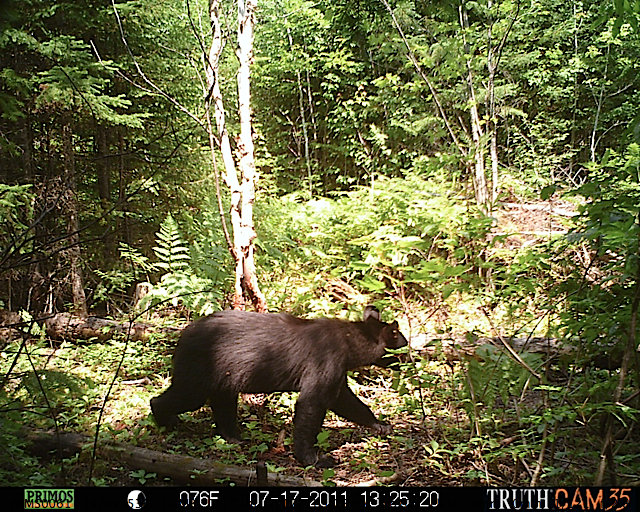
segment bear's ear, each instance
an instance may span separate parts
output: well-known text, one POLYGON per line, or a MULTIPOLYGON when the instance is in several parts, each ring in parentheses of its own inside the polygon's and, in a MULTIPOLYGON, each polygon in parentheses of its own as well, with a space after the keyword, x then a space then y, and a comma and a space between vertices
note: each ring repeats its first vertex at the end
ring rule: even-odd
POLYGON ((363 320, 365 323, 368 319, 372 318, 376 320, 380 321, 380 313, 376 306, 372 305, 367 305, 364 310, 363 316, 363 320))

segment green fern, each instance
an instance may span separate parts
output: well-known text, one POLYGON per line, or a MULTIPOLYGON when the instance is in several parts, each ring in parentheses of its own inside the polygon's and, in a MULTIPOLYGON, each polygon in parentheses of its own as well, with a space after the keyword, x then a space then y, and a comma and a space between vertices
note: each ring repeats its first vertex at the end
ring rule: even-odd
MULTIPOLYGON (((478 413, 480 422, 485 423, 491 418, 495 411, 499 397, 503 405, 508 403, 511 397, 519 398, 527 384, 536 384, 537 380, 523 367, 501 350, 490 344, 486 344, 476 348, 476 354, 480 359, 471 359, 467 364, 467 378, 464 384, 465 409, 473 421, 478 413)), ((519 354, 523 361, 531 367, 535 368, 541 366, 542 358, 540 354, 525 353, 519 354)))
POLYGON ((159 260, 153 266, 166 271, 157 284, 151 286, 150 291, 139 304, 140 309, 144 309, 150 306, 167 302, 175 307, 180 304, 200 315, 209 314, 219 309, 219 303, 222 299, 222 295, 215 282, 210 279, 200 277, 195 274, 186 242, 182 238, 177 224, 170 214, 161 225, 157 235, 157 245, 153 249, 159 260))
POLYGON ((157 246, 152 249, 158 257, 160 261, 155 264, 156 268, 164 269, 169 273, 174 273, 185 272, 189 267, 190 258, 188 249, 185 242, 182 239, 177 224, 170 213, 161 225, 159 231, 156 235, 157 239, 157 246))

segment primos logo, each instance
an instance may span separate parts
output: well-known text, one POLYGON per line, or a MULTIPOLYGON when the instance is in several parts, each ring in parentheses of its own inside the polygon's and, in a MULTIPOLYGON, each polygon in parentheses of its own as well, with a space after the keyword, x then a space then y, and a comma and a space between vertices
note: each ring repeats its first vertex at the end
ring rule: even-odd
POLYGON ((25 489, 24 494, 24 509, 74 509, 74 489, 25 489))

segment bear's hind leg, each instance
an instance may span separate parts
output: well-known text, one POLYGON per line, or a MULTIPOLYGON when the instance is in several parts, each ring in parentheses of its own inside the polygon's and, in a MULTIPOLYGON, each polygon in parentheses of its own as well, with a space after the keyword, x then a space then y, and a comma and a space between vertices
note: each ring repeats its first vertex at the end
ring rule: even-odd
POLYGON ((202 392, 198 392, 192 389, 180 389, 173 384, 161 395, 150 400, 151 409, 155 419, 159 426, 165 426, 169 428, 177 427, 178 422, 178 414, 199 409, 206 403, 206 395, 202 392))

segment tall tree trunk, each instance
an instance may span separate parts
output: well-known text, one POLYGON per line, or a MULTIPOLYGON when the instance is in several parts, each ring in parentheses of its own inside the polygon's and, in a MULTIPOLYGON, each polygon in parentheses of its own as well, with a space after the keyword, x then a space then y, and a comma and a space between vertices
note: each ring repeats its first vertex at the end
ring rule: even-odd
POLYGON ((490 152, 492 171, 492 185, 491 204, 495 205, 497 201, 499 192, 499 164, 497 146, 497 124, 494 119, 492 125, 490 147, 490 152))
MULTIPOLYGON (((475 92, 471 61, 469 56, 466 60, 468 73, 467 78, 467 82, 469 93, 472 138, 474 143, 474 163, 473 178, 474 190, 476 201, 480 209, 486 213, 489 211, 489 194, 485 171, 485 162, 483 132, 478 108, 478 104, 475 92)), ((468 52, 465 32, 468 28, 468 21, 466 8, 463 2, 459 9, 459 15, 463 36, 465 48, 465 52, 468 52)))
POLYGON ((488 130, 490 134, 490 156, 492 172, 492 184, 491 205, 496 204, 499 191, 499 163, 497 145, 498 117, 498 110, 496 105, 495 92, 495 79, 499 65, 503 50, 513 27, 519 16, 521 5, 521 0, 517 0, 511 19, 498 45, 494 46, 493 39, 493 29, 495 21, 493 10, 493 1, 489 0, 487 4, 491 18, 489 22, 487 52, 487 65, 489 73, 488 82, 489 117, 488 126, 488 130))
MULTIPOLYGON (((219 12, 220 14, 220 0, 210 0, 209 11, 213 35, 212 41, 208 53, 205 57, 205 73, 208 89, 206 96, 209 105, 213 102, 215 119, 218 132, 218 141, 225 169, 224 180, 230 191, 231 195, 230 214, 233 233, 233 240, 229 248, 236 264, 234 296, 232 300, 232 309, 243 309, 244 303, 243 299, 242 280, 243 271, 240 234, 241 218, 241 203, 242 195, 238 179, 226 125, 224 105, 220 87, 218 67, 223 46, 219 12)), ((216 158, 212 151, 212 159, 216 158)))
POLYGON ((30 182, 34 179, 33 152, 33 131, 31 125, 32 121, 28 113, 24 117, 19 120, 19 128, 21 133, 23 153, 22 154, 22 163, 23 169, 26 175, 26 179, 30 182))
POLYGON ((225 182, 231 191, 231 214, 232 226, 239 225, 240 213, 240 187, 238 181, 228 133, 226 127, 225 111, 220 87, 218 69, 219 61, 223 46, 219 14, 220 0, 210 0, 209 13, 213 36, 209 50, 203 54, 206 81, 205 102, 207 128, 209 135, 212 164, 215 174, 217 195, 223 230, 229 250, 237 263, 238 257, 235 252, 235 239, 232 243, 229 235, 223 209, 215 156, 215 146, 219 146, 222 156, 225 169, 225 182), (214 134, 211 121, 211 104, 214 108, 214 113, 217 129, 217 139, 214 134))
POLYGON ((310 118, 313 128, 313 139, 316 144, 318 141, 318 134, 317 123, 313 103, 312 87, 311 86, 309 69, 306 70, 307 94, 309 109, 309 114, 310 118))
POLYGON ((111 193, 111 178, 110 167, 108 157, 107 128, 102 125, 98 125, 96 131, 94 140, 97 152, 97 160, 96 164, 97 182, 98 194, 102 204, 103 208, 108 207, 111 193))
POLYGON ((119 176, 118 181, 118 203, 120 211, 122 211, 122 223, 117 228, 117 232, 124 231, 124 242, 128 245, 132 244, 131 230, 129 228, 129 218, 128 213, 129 207, 126 190, 127 184, 127 159, 125 154, 126 148, 125 134, 123 129, 121 127, 118 131, 118 150, 119 154, 118 165, 119 176))
MULTIPOLYGON (((253 204, 255 196, 255 182, 257 178, 255 165, 251 123, 250 94, 250 65, 253 55, 253 30, 255 1, 244 2, 240 0, 238 6, 239 21, 237 54, 240 64, 238 72, 238 88, 239 112, 241 131, 237 141, 242 184, 239 182, 226 125, 225 113, 219 78, 218 65, 223 46, 219 14, 220 8, 220 0, 210 0, 209 11, 213 35, 212 43, 204 59, 207 90, 206 94, 207 110, 213 104, 216 124, 218 133, 217 142, 220 148, 225 169, 224 179, 231 192, 230 219, 233 232, 232 242, 226 230, 226 223, 222 210, 221 216, 230 251, 236 263, 234 296, 231 305, 235 309, 244 309, 244 292, 245 288, 256 310, 261 312, 266 311, 266 301, 258 286, 255 269, 253 240, 256 236, 253 221, 253 204)), ((209 115, 208 122, 210 134, 210 143, 214 142, 209 115)), ((213 151, 211 159, 216 159, 213 151)))
MULTIPOLYGON (((296 69, 297 82, 299 97, 299 107, 301 119, 304 142, 304 153, 308 177, 309 195, 310 199, 313 195, 312 171, 311 167, 309 149, 309 140, 304 105, 304 95, 302 85, 300 69, 296 69)), ((287 26, 287 33, 291 52, 293 53, 293 41, 290 28, 291 27, 287 26)))
MULTIPOLYGON (((106 214, 112 206, 111 199, 111 161, 109 157, 109 139, 106 125, 101 125, 96 126, 96 132, 94 136, 94 141, 96 156, 96 180, 97 190, 103 214, 106 214)), ((110 224, 109 227, 103 238, 103 256, 107 262, 117 257, 117 251, 115 241, 113 234, 115 231, 110 224)))
POLYGON ((255 11, 257 4, 257 0, 238 0, 238 43, 237 56, 239 63, 239 68, 237 73, 240 132, 237 142, 240 157, 239 165, 242 175, 242 209, 241 214, 243 273, 243 283, 257 312, 263 312, 267 310, 265 298, 258 286, 254 257, 254 246, 253 241, 256 237, 253 220, 253 205, 255 197, 255 185, 257 178, 255 163, 250 100, 250 66, 253 60, 253 30, 255 22, 255 11))
POLYGON ((67 210, 68 220, 67 231, 69 248, 65 251, 70 263, 70 276, 73 306, 77 315, 88 316, 86 298, 83 286, 83 276, 81 266, 81 255, 79 242, 79 220, 78 216, 75 159, 72 136, 71 120, 67 118, 62 120, 62 144, 65 180, 63 185, 66 189, 66 198, 65 205, 67 210))
POLYGON ((596 151, 599 139, 597 139, 598 124, 603 105, 604 93, 605 88, 608 78, 607 73, 610 54, 610 44, 608 44, 603 78, 596 102, 596 115, 593 123, 593 127, 590 139, 590 158, 591 162, 596 162, 596 151))
POLYGON ((487 86, 488 90, 489 118, 487 128, 490 135, 490 157, 492 173, 491 186, 491 195, 490 199, 492 206, 496 203, 498 194, 499 166, 497 147, 497 113, 495 97, 495 79, 497 68, 497 58, 493 44, 493 30, 494 20, 492 10, 493 4, 492 0, 488 0, 487 6, 491 17, 487 34, 487 66, 489 75, 487 86))
POLYGON ((483 134, 473 83, 473 78, 471 68, 469 68, 468 81, 469 89, 472 136, 474 144, 474 163, 473 182, 476 201, 481 210, 488 214, 489 192, 485 172, 485 163, 483 134))

